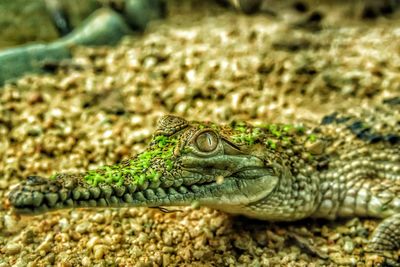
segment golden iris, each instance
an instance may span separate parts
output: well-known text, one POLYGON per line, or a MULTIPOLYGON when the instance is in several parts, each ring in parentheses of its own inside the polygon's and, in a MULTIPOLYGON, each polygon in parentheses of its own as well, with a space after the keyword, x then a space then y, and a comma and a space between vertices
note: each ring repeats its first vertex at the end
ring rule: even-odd
POLYGON ((216 149, 218 143, 218 139, 217 135, 213 132, 209 131, 199 134, 198 137, 196 139, 196 144, 199 150, 203 152, 211 152, 216 149))

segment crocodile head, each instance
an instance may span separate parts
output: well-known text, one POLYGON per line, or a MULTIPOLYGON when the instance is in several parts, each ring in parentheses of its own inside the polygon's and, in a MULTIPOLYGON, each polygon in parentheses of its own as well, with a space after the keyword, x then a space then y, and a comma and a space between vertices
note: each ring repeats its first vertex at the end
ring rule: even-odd
POLYGON ((80 174, 58 174, 50 179, 32 177, 14 187, 9 194, 10 203, 21 213, 36 213, 61 208, 77 207, 122 206, 148 206, 148 207, 197 204, 216 208, 233 213, 241 213, 239 208, 263 199, 270 194, 278 184, 279 178, 276 167, 264 158, 266 146, 256 140, 262 136, 261 132, 252 131, 249 136, 247 126, 243 124, 221 126, 208 122, 189 122, 179 117, 168 115, 160 119, 155 132, 146 150, 133 158, 111 166, 106 166, 80 174))
POLYGON ((147 151, 154 151, 159 145, 159 140, 166 138, 170 140, 170 156, 165 159, 157 158, 152 160, 149 168, 160 174, 159 178, 160 182, 159 188, 163 189, 166 193, 162 198, 157 197, 153 200, 146 200, 148 205, 187 205, 194 202, 202 205, 231 211, 241 205, 247 205, 266 197, 276 186, 278 179, 273 166, 267 166, 262 156, 265 145, 243 142, 239 139, 246 125, 229 126, 221 126, 208 122, 189 122, 179 117, 168 115, 160 119, 157 129, 147 151))

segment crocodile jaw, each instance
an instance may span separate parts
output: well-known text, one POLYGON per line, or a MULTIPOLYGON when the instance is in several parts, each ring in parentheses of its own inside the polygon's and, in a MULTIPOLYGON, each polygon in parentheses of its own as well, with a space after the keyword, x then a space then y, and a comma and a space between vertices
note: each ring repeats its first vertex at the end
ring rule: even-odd
POLYGON ((267 168, 259 158, 250 156, 228 156, 224 155, 213 159, 200 159, 192 157, 182 157, 182 169, 176 176, 167 176, 159 178, 161 182, 156 186, 149 184, 132 188, 131 184, 117 185, 99 184, 95 186, 85 183, 81 175, 66 175, 60 176, 55 180, 51 180, 40 177, 31 177, 26 181, 19 184, 10 191, 9 200, 17 213, 24 214, 37 214, 59 209, 88 207, 92 208, 99 207, 130 207, 183 206, 190 205, 194 203, 228 211, 232 208, 250 204, 266 197, 277 185, 279 179, 271 169, 267 168))

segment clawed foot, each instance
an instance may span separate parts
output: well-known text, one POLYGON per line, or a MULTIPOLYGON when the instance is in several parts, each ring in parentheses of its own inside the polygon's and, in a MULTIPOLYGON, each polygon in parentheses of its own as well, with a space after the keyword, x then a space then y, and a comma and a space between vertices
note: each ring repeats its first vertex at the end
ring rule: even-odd
POLYGON ((400 214, 397 214, 387 218, 379 224, 373 233, 369 244, 367 248, 367 252, 371 255, 370 258, 373 258, 374 264, 383 266, 387 265, 392 266, 400 266, 400 259, 398 253, 394 253, 400 248, 400 214))

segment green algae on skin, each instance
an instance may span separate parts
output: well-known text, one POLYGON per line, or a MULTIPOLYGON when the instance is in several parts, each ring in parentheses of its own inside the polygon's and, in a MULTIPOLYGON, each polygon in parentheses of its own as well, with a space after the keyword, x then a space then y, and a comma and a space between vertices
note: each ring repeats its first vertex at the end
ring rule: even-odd
POLYGON ((174 168, 172 159, 174 149, 178 141, 176 138, 169 137, 162 135, 154 137, 148 149, 144 152, 136 156, 135 158, 125 162, 114 165, 100 167, 99 169, 88 171, 84 178, 86 182, 93 186, 97 186, 99 183, 103 183, 121 185, 123 184, 125 180, 129 180, 138 185, 141 185, 147 181, 153 182, 157 182, 161 176, 163 171, 170 171, 174 168), (151 164, 155 160, 161 160, 164 164, 164 170, 157 170, 150 168, 151 164))
POLYGON ((304 134, 304 126, 296 126, 288 124, 275 124, 259 125, 255 127, 249 127, 244 123, 237 123, 233 128, 236 133, 232 137, 234 142, 247 144, 248 145, 252 145, 258 141, 262 141, 263 137, 272 137, 262 142, 272 149, 275 149, 277 145, 277 142, 284 144, 290 144, 290 136, 294 134, 304 134))
POLYGON ((313 143, 317 140, 317 136, 316 135, 312 133, 313 134, 308 135, 308 140, 312 143, 313 143))
POLYGON ((235 128, 235 130, 240 129, 237 131, 241 132, 238 134, 233 136, 232 138, 234 142, 240 143, 244 143, 249 145, 253 145, 262 135, 262 131, 260 129, 256 128, 251 128, 248 132, 245 127, 240 126, 240 128, 235 128))
POLYGON ((276 142, 270 139, 269 139, 264 143, 267 145, 272 149, 275 150, 276 148, 276 142))

